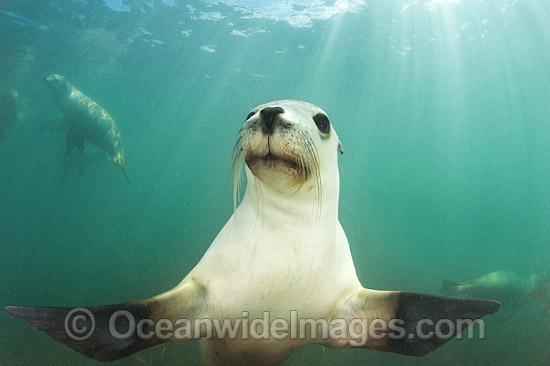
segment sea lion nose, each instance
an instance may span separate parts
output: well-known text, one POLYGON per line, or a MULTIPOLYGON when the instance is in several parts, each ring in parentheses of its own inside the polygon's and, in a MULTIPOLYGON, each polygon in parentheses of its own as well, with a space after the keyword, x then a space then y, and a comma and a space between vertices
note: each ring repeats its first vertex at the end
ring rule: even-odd
POLYGON ((280 107, 267 107, 263 109, 262 109, 260 113, 261 119, 263 123, 264 128, 264 132, 267 134, 272 134, 274 129, 275 119, 278 114, 283 113, 284 113, 284 109, 280 107))

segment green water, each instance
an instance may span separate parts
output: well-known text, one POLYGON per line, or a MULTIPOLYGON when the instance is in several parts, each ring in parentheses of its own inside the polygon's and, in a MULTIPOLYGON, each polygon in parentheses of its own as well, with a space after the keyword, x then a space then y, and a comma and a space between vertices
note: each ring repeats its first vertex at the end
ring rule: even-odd
MULTIPOLYGON (((328 113, 346 152, 339 159, 341 186, 339 218, 348 237, 358 274, 365 287, 438 293, 442 280, 467 281, 493 271, 509 270, 521 275, 550 276, 550 13, 547 0, 452 1, 362 1, 319 4, 303 2, 284 12, 270 2, 204 3, 122 1, 123 9, 113 9, 118 2, 54 0, 50 1, 8 0, 0 2, 0 91, 16 89, 18 118, 0 143, 0 304, 64 306, 95 305, 143 299, 173 287, 196 264, 232 212, 231 158, 237 132, 252 107, 276 99, 300 99, 319 105, 328 113), (85 155, 74 150, 64 163, 65 133, 52 127, 50 120, 61 114, 42 78, 57 72, 106 109, 115 118, 123 137, 130 186, 115 166, 106 162, 92 144, 85 145, 85 155)), ((541 301, 529 301, 506 323, 487 316, 487 340, 453 341, 423 359, 363 350, 340 352, 313 346, 299 350, 287 361, 287 365, 550 365, 550 317, 541 301)), ((0 365, 97 365, 20 322, 0 313, 0 365)), ((162 347, 119 361, 115 365, 198 365, 197 343, 162 347)))

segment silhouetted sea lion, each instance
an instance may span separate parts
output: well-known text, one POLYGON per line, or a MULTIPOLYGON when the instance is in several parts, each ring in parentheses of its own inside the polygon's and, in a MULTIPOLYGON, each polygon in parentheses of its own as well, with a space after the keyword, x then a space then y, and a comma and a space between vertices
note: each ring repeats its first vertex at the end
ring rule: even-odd
POLYGON ((69 127, 66 146, 66 154, 70 153, 76 146, 82 152, 85 138, 90 141, 110 155, 114 164, 120 168, 128 182, 130 182, 125 172, 125 166, 121 135, 112 117, 100 106, 71 85, 63 76, 55 74, 45 77, 45 82, 49 87, 53 94, 55 101, 65 117, 68 121, 69 127))
POLYGON ((14 90, 8 90, 0 95, 0 143, 4 137, 7 130, 12 127, 15 122, 17 118, 17 110, 16 106, 17 102, 17 92, 14 90))

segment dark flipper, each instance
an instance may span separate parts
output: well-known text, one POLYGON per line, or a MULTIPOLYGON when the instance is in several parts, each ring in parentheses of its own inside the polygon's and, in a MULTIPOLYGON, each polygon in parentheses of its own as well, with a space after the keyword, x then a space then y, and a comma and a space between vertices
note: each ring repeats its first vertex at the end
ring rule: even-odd
MULTIPOLYGON (((135 320, 135 325, 142 319, 151 319, 155 301, 145 301, 115 305, 81 308, 30 307, 8 306, 4 308, 5 312, 13 317, 25 320, 34 328, 43 332, 54 339, 83 354, 88 357, 105 362, 116 360, 137 352, 156 346, 167 341, 154 336, 147 339, 138 336, 137 329, 130 333, 128 331, 131 325, 125 313, 115 318, 114 328, 122 337, 117 335, 110 327, 110 321, 113 314, 120 310, 128 312, 135 320), (129 337, 124 337, 128 333, 129 337)), ((142 333, 148 334, 150 330, 142 328, 142 333)))
POLYGON ((404 292, 400 294, 400 301, 396 313, 396 318, 405 320, 404 328, 407 336, 400 339, 394 339, 389 342, 387 351, 408 355, 422 356, 438 348, 476 322, 485 315, 495 313, 501 307, 499 302, 489 300, 465 299, 404 292), (422 326, 419 333, 417 327, 420 321, 422 326), (434 332, 433 336, 424 337, 432 332, 434 332), (439 324, 440 335, 437 334, 439 324))
POLYGON ((76 146, 82 153, 84 150, 84 137, 78 132, 76 128, 70 127, 67 135, 66 146, 66 155, 68 155, 76 146))
POLYGON ((8 315, 27 321, 33 328, 41 331, 60 342, 90 358, 105 362, 113 361, 175 339, 179 342, 200 338, 201 334, 192 334, 188 337, 178 338, 174 333, 161 331, 155 332, 161 321, 168 321, 175 325, 179 324, 175 321, 182 318, 189 319, 203 318, 205 292, 204 287, 191 280, 169 291, 146 300, 113 305, 79 308, 33 307, 9 306, 3 308, 8 315))
MULTIPOLYGON (((372 336, 363 343, 359 343, 351 338, 348 347, 359 347, 415 356, 422 356, 438 348, 464 330, 478 321, 485 315, 494 313, 500 309, 500 303, 496 301, 445 297, 409 292, 378 291, 366 289, 362 289, 344 303, 337 316, 351 322, 351 319, 368 319, 370 327, 374 319, 380 319, 388 328, 384 336, 377 338, 372 336)), ((335 344, 337 348, 343 344, 335 344)))

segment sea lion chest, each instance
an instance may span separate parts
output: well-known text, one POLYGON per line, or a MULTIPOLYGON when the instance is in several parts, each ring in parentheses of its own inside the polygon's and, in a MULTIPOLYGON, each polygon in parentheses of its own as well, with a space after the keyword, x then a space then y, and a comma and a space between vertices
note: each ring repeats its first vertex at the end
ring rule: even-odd
POLYGON ((356 275, 345 234, 337 221, 331 227, 320 230, 319 226, 300 225, 296 223, 292 225, 271 225, 264 222, 250 220, 247 226, 239 225, 234 215, 218 235, 201 261, 188 276, 194 278, 208 288, 208 303, 217 303, 217 315, 231 318, 240 317, 242 311, 246 309, 251 315, 261 316, 264 311, 270 312, 271 317, 289 318, 291 309, 299 311, 301 316, 324 318, 342 297, 343 292, 353 292, 360 285, 356 275))

